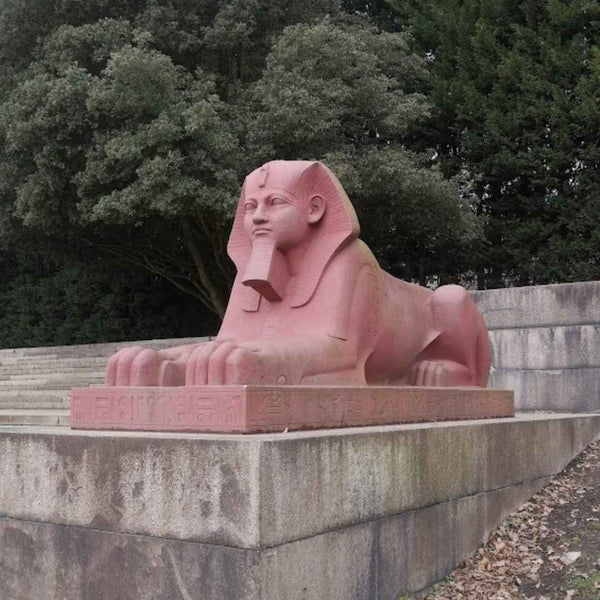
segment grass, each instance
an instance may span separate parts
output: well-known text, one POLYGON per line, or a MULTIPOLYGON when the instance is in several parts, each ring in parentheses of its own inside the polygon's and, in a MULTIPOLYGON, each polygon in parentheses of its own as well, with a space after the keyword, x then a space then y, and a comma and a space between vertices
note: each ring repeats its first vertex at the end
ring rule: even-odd
POLYGON ((600 571, 594 569, 585 577, 580 576, 572 578, 569 582, 570 586, 574 589, 578 591, 578 597, 582 600, 600 600, 600 571))

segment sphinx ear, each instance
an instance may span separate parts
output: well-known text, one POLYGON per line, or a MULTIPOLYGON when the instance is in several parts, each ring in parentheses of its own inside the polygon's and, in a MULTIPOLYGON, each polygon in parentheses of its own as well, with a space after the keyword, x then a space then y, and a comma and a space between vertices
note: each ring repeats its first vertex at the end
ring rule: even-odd
POLYGON ((324 215, 326 209, 326 205, 325 201, 323 197, 319 195, 315 195, 310 198, 309 204, 309 208, 308 223, 313 224, 318 223, 324 215))

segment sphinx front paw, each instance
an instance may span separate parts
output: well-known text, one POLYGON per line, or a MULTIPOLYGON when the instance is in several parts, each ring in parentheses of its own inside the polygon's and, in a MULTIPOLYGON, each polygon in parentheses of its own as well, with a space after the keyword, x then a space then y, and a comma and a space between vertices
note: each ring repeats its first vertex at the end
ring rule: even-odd
POLYGON ((267 353, 259 348, 228 341, 208 343, 197 349, 188 358, 186 366, 186 385, 192 386, 199 385, 265 384, 286 383, 288 378, 278 366, 280 362, 272 353, 267 353))

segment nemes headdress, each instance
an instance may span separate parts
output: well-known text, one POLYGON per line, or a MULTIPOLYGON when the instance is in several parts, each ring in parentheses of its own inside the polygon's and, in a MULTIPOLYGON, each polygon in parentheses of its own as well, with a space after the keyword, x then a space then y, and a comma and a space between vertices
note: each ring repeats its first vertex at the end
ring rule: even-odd
MULTIPOLYGON (((304 265, 299 277, 292 302, 292 307, 299 307, 309 302, 315 291, 324 270, 334 254, 341 246, 359 235, 359 225, 355 211, 343 188, 335 176, 326 166, 319 162, 303 161, 271 161, 246 176, 238 205, 228 245, 228 253, 238 269, 238 273, 244 273, 251 255, 252 243, 244 229, 245 200, 258 190, 266 188, 283 191, 291 195, 299 202, 309 202, 313 196, 318 195, 324 199, 326 207, 323 217, 315 227, 313 238, 304 260, 304 265)), ((260 296, 253 288, 246 288, 247 295, 244 300, 244 309, 251 311, 258 309, 260 296)))

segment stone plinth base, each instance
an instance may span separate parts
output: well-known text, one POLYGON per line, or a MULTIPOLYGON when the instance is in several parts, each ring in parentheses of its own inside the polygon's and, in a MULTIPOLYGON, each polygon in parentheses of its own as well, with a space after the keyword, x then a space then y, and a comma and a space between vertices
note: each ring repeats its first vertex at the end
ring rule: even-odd
POLYGON ((72 390, 71 409, 71 428, 79 429, 202 432, 243 433, 269 432, 422 422, 505 417, 514 415, 513 391, 476 388, 433 388, 377 386, 354 387, 306 386, 241 386, 200 386, 171 388, 151 387, 130 387, 76 388, 72 390))
POLYGON ((560 470, 600 433, 600 415, 518 415, 514 418, 252 435, 72 431, 65 428, 0 427, 0 599, 5 600, 116 600, 392 600, 435 583, 477 549, 497 523, 560 470))

